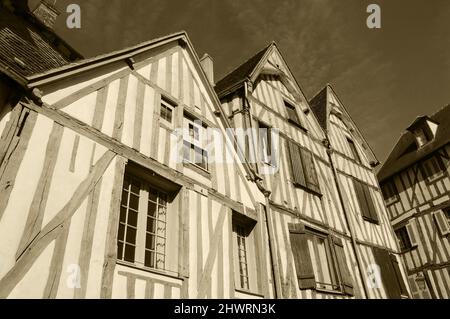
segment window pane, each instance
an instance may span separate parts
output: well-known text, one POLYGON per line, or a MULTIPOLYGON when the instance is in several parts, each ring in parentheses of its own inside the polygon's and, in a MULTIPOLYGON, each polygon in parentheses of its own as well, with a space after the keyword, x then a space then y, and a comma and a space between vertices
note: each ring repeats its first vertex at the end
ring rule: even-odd
POLYGON ((156 205, 157 207, 156 203, 150 202, 148 204, 148 216, 152 216, 154 217, 156 213, 156 205))
POLYGON ((130 194, 129 205, 130 208, 134 210, 138 211, 139 207, 139 197, 133 194, 130 194))
POLYGON ((130 210, 128 212, 128 219, 127 224, 132 226, 137 227, 137 225, 138 213, 134 211, 130 210))
POLYGON ((149 188, 149 200, 155 202, 157 201, 157 190, 153 189, 154 188, 149 188))
POLYGON ((155 268, 155 260, 154 262, 155 257, 155 253, 148 250, 145 251, 145 256, 144 265, 148 267, 155 268))
POLYGON ((156 229, 155 230, 156 223, 154 219, 150 217, 148 217, 147 220, 147 231, 153 233, 155 233, 156 229))
POLYGON ((146 239, 146 249, 155 250, 156 245, 155 244, 155 236, 148 233, 147 232, 146 239))
POLYGON ((137 243, 136 242, 136 229, 131 227, 127 227, 126 240, 126 242, 133 244, 137 243))
POLYGON ((139 195, 141 186, 141 184, 138 180, 134 179, 133 180, 131 184, 131 192, 137 195, 139 195))
POLYGON ((125 261, 134 262, 135 248, 134 246, 130 245, 126 244, 128 245, 125 245, 125 250, 124 259, 125 261))

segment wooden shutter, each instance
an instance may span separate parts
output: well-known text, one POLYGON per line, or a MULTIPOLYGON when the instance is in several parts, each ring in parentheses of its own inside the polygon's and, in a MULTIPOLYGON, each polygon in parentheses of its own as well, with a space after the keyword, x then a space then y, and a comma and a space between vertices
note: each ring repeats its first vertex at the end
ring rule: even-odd
POLYGON ((305 231, 304 225, 300 224, 289 224, 290 234, 290 239, 292 252, 294 259, 295 266, 297 275, 298 283, 300 289, 315 289, 315 281, 314 272, 312 264, 311 257, 309 252, 307 238, 308 240, 308 235, 305 231))
POLYGON ((370 219, 373 221, 377 222, 379 221, 375 205, 368 185, 361 184, 365 195, 367 206, 369 211, 370 219))
POLYGON ((406 229, 409 237, 410 242, 412 247, 417 247, 419 238, 418 236, 417 225, 416 220, 413 219, 409 221, 410 222, 406 225, 406 229))
POLYGON ((388 298, 393 299, 397 299, 401 298, 401 293, 396 273, 392 264, 391 258, 389 252, 386 250, 375 247, 372 247, 373 254, 376 262, 380 268, 381 276, 383 283, 384 288, 388 298))
POLYGON ((302 160, 303 168, 306 181, 306 187, 320 194, 320 190, 317 173, 314 162, 312 153, 308 151, 299 148, 302 160))
POLYGON ((399 287, 401 295, 406 296, 408 296, 408 292, 400 270, 399 264, 397 259, 395 255, 394 254, 390 254, 391 262, 392 265, 397 279, 397 283, 399 284, 399 287))
POLYGON ((292 171, 292 176, 294 183, 295 184, 306 187, 306 180, 303 169, 301 156, 300 155, 300 151, 298 145, 297 145, 293 142, 289 140, 288 141, 288 146, 292 171))
POLYGON ((433 213, 434 218, 437 225, 439 229, 441 236, 446 236, 446 235, 450 234, 450 228, 448 220, 443 211, 438 211, 433 213))
POLYGON ((343 244, 342 239, 332 236, 333 243, 335 256, 338 267, 339 272, 343 290, 346 294, 354 296, 354 292, 353 279, 348 268, 346 261, 345 252, 343 244))
POLYGON ((363 216, 370 219, 371 217, 369 208, 367 204, 365 193, 363 187, 363 186, 358 180, 354 179, 353 182, 355 190, 359 205, 360 205, 361 212, 363 216))

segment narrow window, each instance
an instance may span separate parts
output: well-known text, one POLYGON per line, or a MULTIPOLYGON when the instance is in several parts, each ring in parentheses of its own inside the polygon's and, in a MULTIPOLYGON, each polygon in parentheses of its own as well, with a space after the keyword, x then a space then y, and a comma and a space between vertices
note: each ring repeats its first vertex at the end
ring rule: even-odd
POLYGON ((187 134, 184 138, 183 149, 183 159, 187 162, 194 164, 200 167, 205 170, 208 170, 208 153, 206 149, 207 142, 207 127, 199 120, 195 119, 189 115, 185 115, 184 124, 187 130, 187 134))
POLYGON ((233 224, 233 231, 235 232, 237 241, 237 252, 239 268, 240 287, 244 289, 249 289, 249 280, 248 267, 247 256, 246 239, 247 235, 243 226, 238 224, 233 224))
POLYGON ((287 114, 288 121, 297 126, 303 127, 302 126, 302 125, 299 117, 294 106, 289 103, 285 101, 286 102, 284 102, 287 114))
POLYGON ((311 234, 308 240, 308 246, 311 258, 313 262, 313 267, 314 273, 316 280, 316 287, 320 289, 338 290, 339 286, 337 280, 337 275, 336 271, 332 257, 329 243, 328 238, 315 234, 311 234))
POLYGON ((354 141, 347 137, 347 141, 350 148, 351 154, 352 154, 352 158, 356 161, 361 164, 362 162, 356 146, 354 142, 354 141))
POLYGON ((354 188, 358 201, 361 213, 364 219, 369 222, 378 224, 379 221, 374 201, 371 194, 370 187, 364 183, 356 179, 353 179, 354 188))
POLYGON ((401 251, 403 251, 408 250, 412 248, 412 244, 407 230, 406 226, 405 226, 395 230, 395 233, 400 246, 401 251))
POLYGON ((381 187, 383 197, 386 203, 386 205, 390 205, 399 201, 398 191, 394 181, 390 179, 390 181, 384 183, 381 187))
POLYGON ((271 131, 270 127, 261 122, 259 122, 259 131, 261 150, 261 157, 263 162, 266 163, 270 163, 272 154, 271 131))
POLYGON ((162 97, 161 99, 161 103, 160 114, 161 119, 170 124, 172 124, 173 112, 175 106, 167 100, 166 99, 162 97))

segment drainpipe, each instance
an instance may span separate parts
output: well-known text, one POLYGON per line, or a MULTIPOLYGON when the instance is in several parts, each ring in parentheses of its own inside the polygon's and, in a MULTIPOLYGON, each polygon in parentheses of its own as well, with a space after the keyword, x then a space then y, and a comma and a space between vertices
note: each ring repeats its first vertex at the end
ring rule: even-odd
MULTIPOLYGON (((265 188, 262 182, 262 178, 256 173, 258 172, 254 172, 254 180, 258 188, 263 194, 265 198, 265 210, 264 208, 265 215, 268 238, 269 251, 271 263, 271 268, 272 276, 274 283, 274 299, 281 298, 282 296, 282 292, 280 278, 280 273, 279 266, 276 260, 277 252, 277 247, 273 244, 274 232, 274 227, 272 219, 270 213, 271 212, 270 205, 270 198, 271 192, 265 188)), ((247 98, 248 93, 248 89, 247 82, 244 82, 243 114, 243 124, 245 129, 251 128, 252 124, 250 110, 250 104, 247 98), (247 124, 247 115, 248 117, 248 127, 247 124)), ((248 146, 253 148, 253 155, 256 156, 255 144, 253 139, 249 139, 249 144, 250 142, 253 144, 248 146)), ((253 170, 253 167, 250 168, 253 170)))
POLYGON ((338 179, 338 175, 332 159, 332 154, 333 150, 327 136, 323 142, 327 149, 327 152, 332 170, 334 179, 338 193, 339 198, 344 215, 347 226, 350 232, 351 241, 352 247, 354 251, 359 271, 358 271, 362 285, 365 297, 368 298, 369 294, 368 293, 368 289, 366 285, 366 281, 363 275, 362 269, 362 264, 361 257, 357 248, 355 237, 355 232, 348 212, 345 207, 340 185, 338 179))

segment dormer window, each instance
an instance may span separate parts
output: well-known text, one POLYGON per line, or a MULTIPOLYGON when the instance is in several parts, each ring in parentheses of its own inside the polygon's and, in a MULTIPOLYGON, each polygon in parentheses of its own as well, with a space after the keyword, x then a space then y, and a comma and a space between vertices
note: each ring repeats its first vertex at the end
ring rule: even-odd
POLYGON ((435 122, 428 117, 423 116, 416 119, 411 126, 406 129, 414 135, 418 149, 423 147, 433 140, 436 135, 438 127, 438 123, 435 122))
POLYGON ((420 148, 427 144, 430 140, 429 135, 428 137, 424 129, 420 128, 422 129, 417 129, 414 133, 416 138, 416 142, 419 149, 420 148))

